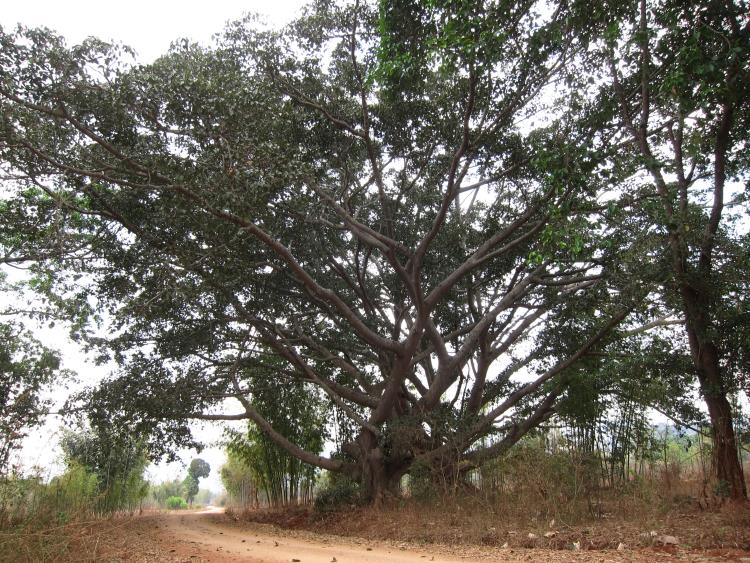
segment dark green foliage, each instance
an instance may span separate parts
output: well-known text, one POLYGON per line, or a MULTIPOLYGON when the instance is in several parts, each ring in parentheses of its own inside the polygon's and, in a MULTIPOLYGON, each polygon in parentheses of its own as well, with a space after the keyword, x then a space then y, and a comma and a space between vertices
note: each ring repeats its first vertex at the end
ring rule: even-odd
POLYGON ((190 474, 183 480, 182 486, 187 502, 191 505, 194 498, 197 494, 199 490, 199 484, 197 479, 190 474))
POLYGON ((207 477, 210 473, 210 465, 199 457, 191 461, 188 470, 188 474, 183 483, 186 499, 188 504, 192 505, 193 500, 199 491, 199 482, 201 478, 207 477))
MULTIPOLYGON (((423 333, 428 316, 450 350, 481 320, 493 330, 472 332, 466 351, 433 388, 427 409, 412 404, 408 409, 428 412, 445 389, 458 379, 468 389, 468 361, 479 353, 478 336, 490 347, 510 335, 513 346, 527 335, 507 332, 519 314, 511 297, 497 310, 492 309, 517 281, 526 280, 530 301, 545 300, 531 274, 541 259, 563 260, 548 276, 560 276, 571 253, 582 252, 580 237, 555 245, 551 234, 571 223, 556 209, 590 197, 579 189, 591 165, 575 143, 563 143, 568 126, 562 122, 523 133, 512 122, 536 108, 528 99, 561 69, 553 61, 565 51, 542 40, 558 28, 563 16, 536 31, 529 6, 520 6, 502 21, 520 17, 523 23, 511 38, 484 34, 488 47, 439 70, 424 67, 436 86, 424 108, 401 105, 374 81, 378 41, 372 36, 378 15, 371 7, 318 6, 281 36, 258 32, 243 24, 231 26, 214 50, 185 43, 151 65, 131 69, 117 64, 118 49, 95 41, 67 51, 59 39, 28 30, 29 44, 5 35, 5 76, 22 73, 20 60, 38 60, 44 88, 35 83, 23 92, 37 103, 48 103, 47 91, 57 92, 73 118, 60 129, 58 119, 27 107, 6 125, 4 157, 15 167, 55 175, 53 162, 37 160, 16 144, 22 122, 35 127, 45 151, 61 152, 87 170, 100 158, 118 160, 126 153, 132 163, 103 178, 84 174, 79 184, 36 193, 40 203, 61 202, 66 214, 73 206, 91 228, 89 243, 98 264, 89 287, 114 320, 117 338, 89 341, 123 364, 118 376, 87 397, 102 423, 113 416, 152 437, 152 453, 172 442, 191 444, 184 420, 209 410, 216 400, 248 384, 225 359, 234 354, 245 367, 264 366, 273 355, 280 359, 273 385, 293 377, 324 391, 357 432, 346 442, 350 447, 385 383, 407 378, 405 372, 391 376, 395 350, 382 339, 404 340, 410 329, 403 322, 417 312, 414 282, 404 279, 404 249, 424 248, 411 271, 423 296, 458 271, 414 327, 423 333), (466 209, 443 214, 446 175, 457 177, 450 155, 460 148, 458 160, 487 180, 487 194, 466 209), (402 255, 396 260, 359 227, 342 232, 336 224, 350 214, 393 241, 402 255), (462 114, 488 115, 486 128, 478 122, 466 132, 474 146, 461 148, 462 114), (88 78, 87 65, 97 66, 113 82, 105 88, 79 88, 88 78), (519 40, 528 43, 528 57, 517 69, 506 58, 507 50, 519 40), (474 267, 460 271, 474 251, 484 255, 508 239, 516 242, 474 267), (311 52, 327 48, 326 36, 344 37, 333 49, 330 69, 311 52), (404 163, 372 179, 372 170, 396 159, 404 163), (474 79, 466 80, 463 64, 483 61, 474 79), (295 42, 311 46, 310 56, 299 57, 295 42), (264 345, 242 354, 247 337, 264 345), (482 247, 484 241, 508 228, 508 236, 482 247), (567 169, 550 175, 554 163, 567 159, 567 169), (546 222, 542 249, 531 249, 546 222), (90 134, 111 144, 80 142, 90 134), (395 319, 383 314, 386 309, 403 311, 395 319), (363 32, 348 38, 353 25, 363 32), (144 180, 151 187, 132 190, 144 180), (352 61, 350 47, 362 58, 352 61), (499 74, 513 71, 512 81, 499 74)), ((429 339, 416 333, 410 340, 411 375, 423 381, 412 391, 423 394, 428 380, 429 339)), ((50 295, 70 286, 64 265, 54 267, 50 295)), ((493 423, 489 418, 463 440, 464 450, 493 423)), ((419 451, 440 447, 443 431, 419 444, 419 451)), ((454 416, 472 419, 479 404, 465 410, 457 405, 454 416)), ((460 29, 444 41, 431 42, 431 49, 449 48, 460 29)), ((60 224, 78 234, 82 226, 63 217, 60 224)), ((484 30, 500 11, 481 20, 484 30)), ((468 179, 463 171, 451 189, 468 179)), ((487 405, 500 394, 482 399, 487 405)))
POLYGON ((196 480, 207 477, 210 473, 210 466, 207 462, 199 458, 197 458, 192 460, 189 466, 188 474, 196 479, 196 480))
POLYGON ((435 468, 428 464, 419 463, 413 465, 409 473, 408 488, 411 497, 420 502, 435 502, 441 494, 449 491, 445 488, 440 486, 446 483, 440 483, 440 479, 444 476, 438 474, 435 468))
POLYGON ((327 479, 321 489, 317 491, 315 498, 314 505, 315 510, 322 513, 339 511, 351 506, 360 504, 362 500, 359 484, 355 481, 344 476, 336 476, 329 474, 327 479))
POLYGON ((687 7, 677 2, 467 2, 384 0, 376 4, 317 2, 297 21, 281 31, 258 30, 249 20, 231 24, 210 48, 181 41, 153 64, 131 66, 123 49, 92 39, 72 48, 47 29, 0 32, 0 161, 18 180, 4 184, 0 245, 6 260, 34 260, 32 288, 72 322, 76 336, 120 367, 112 377, 82 397, 96 425, 130 429, 149 438, 152 455, 167 454, 177 445, 193 445, 189 419, 246 419, 253 424, 233 446, 256 472, 270 498, 293 499, 297 494, 282 483, 313 478, 305 463, 359 479, 365 499, 379 499, 418 463, 452 476, 499 455, 558 411, 580 420, 596 418, 618 392, 643 405, 674 389, 682 392, 664 408, 683 411, 686 379, 666 361, 664 345, 634 328, 666 326, 684 316, 695 374, 709 399, 738 387, 748 360, 743 353, 747 261, 738 258, 748 246, 721 218, 724 180, 748 180, 747 28, 736 5, 707 3, 687 7), (701 350, 717 350, 713 383, 704 385, 706 368, 695 362, 701 350), (332 430, 339 450, 334 457, 320 456, 322 440, 332 430), (708 179, 715 179, 713 211, 704 210, 702 196, 708 179), (96 332, 97 313, 108 318, 108 338, 96 332), (635 354, 640 359, 606 362, 603 358, 635 354), (239 411, 218 412, 231 398, 239 411), (634 371, 650 373, 647 386, 634 371))

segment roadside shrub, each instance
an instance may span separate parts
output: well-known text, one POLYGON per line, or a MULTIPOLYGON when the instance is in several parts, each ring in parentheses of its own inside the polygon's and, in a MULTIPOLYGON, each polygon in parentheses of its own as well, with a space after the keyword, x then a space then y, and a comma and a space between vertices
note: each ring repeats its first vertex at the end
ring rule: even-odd
POLYGON ((166 499, 166 504, 167 508, 171 510, 175 510, 186 509, 188 505, 186 501, 182 497, 176 496, 172 496, 166 499))
POLYGON ((39 475, 25 477, 19 474, 14 474, 0 479, 0 530, 19 525, 27 525, 33 523, 39 527, 60 525, 77 520, 85 519, 97 513, 97 506, 99 497, 97 476, 87 471, 83 466, 73 463, 68 468, 64 474, 53 478, 49 483, 45 483, 39 475))
MULTIPOLYGON (((37 512, 39 516, 43 516, 46 511, 52 514, 57 524, 63 524, 73 520, 83 518, 96 511, 97 503, 99 496, 97 476, 79 464, 71 463, 63 475, 53 478, 39 498, 40 503, 37 512)), ((54 520, 48 514, 46 520, 51 521, 54 520)))
POLYGON ((319 512, 333 512, 347 505, 351 505, 358 504, 360 500, 359 484, 350 479, 338 477, 329 481, 324 488, 319 491, 314 502, 314 509, 319 512))
POLYGON ((546 451, 543 443, 532 438, 519 443, 506 455, 485 464, 473 475, 473 479, 488 502, 509 515, 528 513, 529 507, 534 507, 536 515, 547 518, 562 517, 575 520, 592 516, 601 516, 601 490, 598 483, 599 467, 594 457, 583 452, 546 451))
POLYGON ((39 499, 44 493, 45 485, 40 476, 34 476, 26 477, 15 473, 8 476, 0 477, 0 530, 22 523, 34 512, 39 499))

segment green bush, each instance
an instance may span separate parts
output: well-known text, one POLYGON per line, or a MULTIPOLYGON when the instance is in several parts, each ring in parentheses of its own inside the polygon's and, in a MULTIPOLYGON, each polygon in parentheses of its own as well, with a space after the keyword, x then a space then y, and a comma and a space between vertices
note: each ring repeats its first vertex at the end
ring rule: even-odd
POLYGON ((182 497, 176 496, 172 496, 166 499, 166 505, 168 509, 172 510, 176 510, 183 509, 187 508, 187 502, 182 497))
POLYGON ((319 491, 314 502, 314 507, 317 512, 332 512, 346 505, 358 504, 360 500, 359 484, 352 480, 340 477, 329 481, 324 488, 319 491))

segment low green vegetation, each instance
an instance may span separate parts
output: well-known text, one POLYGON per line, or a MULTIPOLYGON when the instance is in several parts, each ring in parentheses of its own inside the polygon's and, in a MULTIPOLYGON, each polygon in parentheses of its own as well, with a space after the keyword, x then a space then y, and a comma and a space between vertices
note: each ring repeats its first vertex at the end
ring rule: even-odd
POLYGON ((200 458, 194 458, 188 466, 186 475, 183 479, 178 478, 151 485, 149 497, 147 501, 148 506, 154 508, 180 509, 193 506, 194 502, 200 505, 207 505, 215 495, 211 491, 199 488, 199 480, 208 476, 211 470, 209 464, 200 458))
POLYGON ((129 438, 105 434, 87 429, 74 432, 67 432, 62 439, 65 467, 63 473, 46 481, 39 474, 25 475, 18 473, 11 473, 0 478, 0 528, 59 525, 74 521, 121 512, 133 512, 142 508, 150 487, 144 479, 144 472, 147 461, 142 444, 129 438))
POLYGON ((175 479, 151 485, 149 499, 152 505, 159 508, 163 508, 167 507, 167 501, 169 498, 178 497, 184 498, 184 488, 183 481, 179 479, 175 479))
POLYGON ((132 511, 141 508, 150 486, 144 479, 144 472, 148 461, 147 452, 143 443, 132 436, 109 433, 105 428, 99 427, 95 430, 65 433, 61 443, 66 462, 69 468, 79 466, 85 470, 87 474, 95 477, 96 487, 95 511, 99 513, 106 514, 123 510, 132 511))
MULTIPOLYGON (((228 462, 222 470, 221 477, 231 498, 243 503, 252 502, 276 506, 311 502, 316 475, 316 467, 301 461, 275 442, 255 424, 249 423, 246 433, 233 432, 227 450, 228 462), (248 479, 252 481, 252 488, 245 485, 248 479)), ((258 369, 247 377, 259 384, 254 397, 255 408, 285 438, 316 454, 322 451, 327 433, 320 430, 325 424, 325 402, 308 393, 309 387, 300 382, 294 382, 278 388, 263 387, 258 383, 272 376, 275 364, 271 363, 263 369, 258 369)))
POLYGON ((188 507, 188 503, 182 497, 176 496, 172 496, 167 498, 165 504, 167 509, 173 510, 184 509, 188 507))
POLYGON ((346 508, 347 506, 358 505, 362 503, 362 498, 360 492, 359 485, 356 481, 330 473, 324 473, 319 481, 318 488, 315 496, 314 505, 315 510, 323 513, 328 512, 332 512, 346 508))
POLYGON ((207 489, 191 489, 192 483, 209 474, 210 468, 204 460, 197 459, 188 467, 188 477, 155 484, 148 483, 144 477, 148 456, 140 441, 86 429, 66 432, 61 441, 65 463, 64 471, 59 475, 46 479, 40 474, 26 475, 16 472, 0 477, 0 530, 41 529, 118 513, 135 513, 147 508, 185 509, 195 500, 200 504, 208 504, 214 495, 207 489), (191 471, 194 476, 195 481, 190 481, 191 471))
MULTIPOLYGON (((78 551, 84 548, 96 553, 98 540, 94 531, 86 532, 86 526, 93 520, 116 515, 131 515, 147 509, 181 510, 188 508, 186 478, 151 485, 144 478, 147 457, 141 442, 87 429, 66 433, 62 440, 65 464, 62 473, 50 478, 38 473, 27 474, 13 472, 0 476, 0 561, 47 561, 78 560, 83 555, 78 551)), ((199 489, 191 499, 198 504, 208 504, 214 495, 208 490, 199 489)), ((206 464, 203 473, 209 472, 206 464)))

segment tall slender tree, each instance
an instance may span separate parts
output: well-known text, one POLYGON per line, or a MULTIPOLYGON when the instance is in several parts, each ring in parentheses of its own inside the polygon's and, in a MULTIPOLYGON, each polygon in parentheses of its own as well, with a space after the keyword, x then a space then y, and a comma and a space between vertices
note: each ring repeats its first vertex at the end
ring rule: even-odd
POLYGON ((728 394, 736 390, 743 367, 732 362, 742 347, 735 336, 745 294, 735 265, 745 263, 743 244, 734 226, 738 218, 748 221, 741 207, 747 199, 741 182, 748 183, 750 104, 750 22, 747 2, 653 2, 641 0, 628 4, 629 15, 621 20, 611 19, 599 54, 608 72, 601 78, 607 82, 605 95, 611 102, 620 144, 618 150, 633 157, 630 170, 636 174, 637 196, 628 193, 623 204, 641 217, 644 232, 656 232, 660 236, 664 259, 662 303, 682 314, 696 378, 709 414, 713 443, 713 466, 719 491, 737 500, 747 496, 733 425, 733 417, 728 394))

